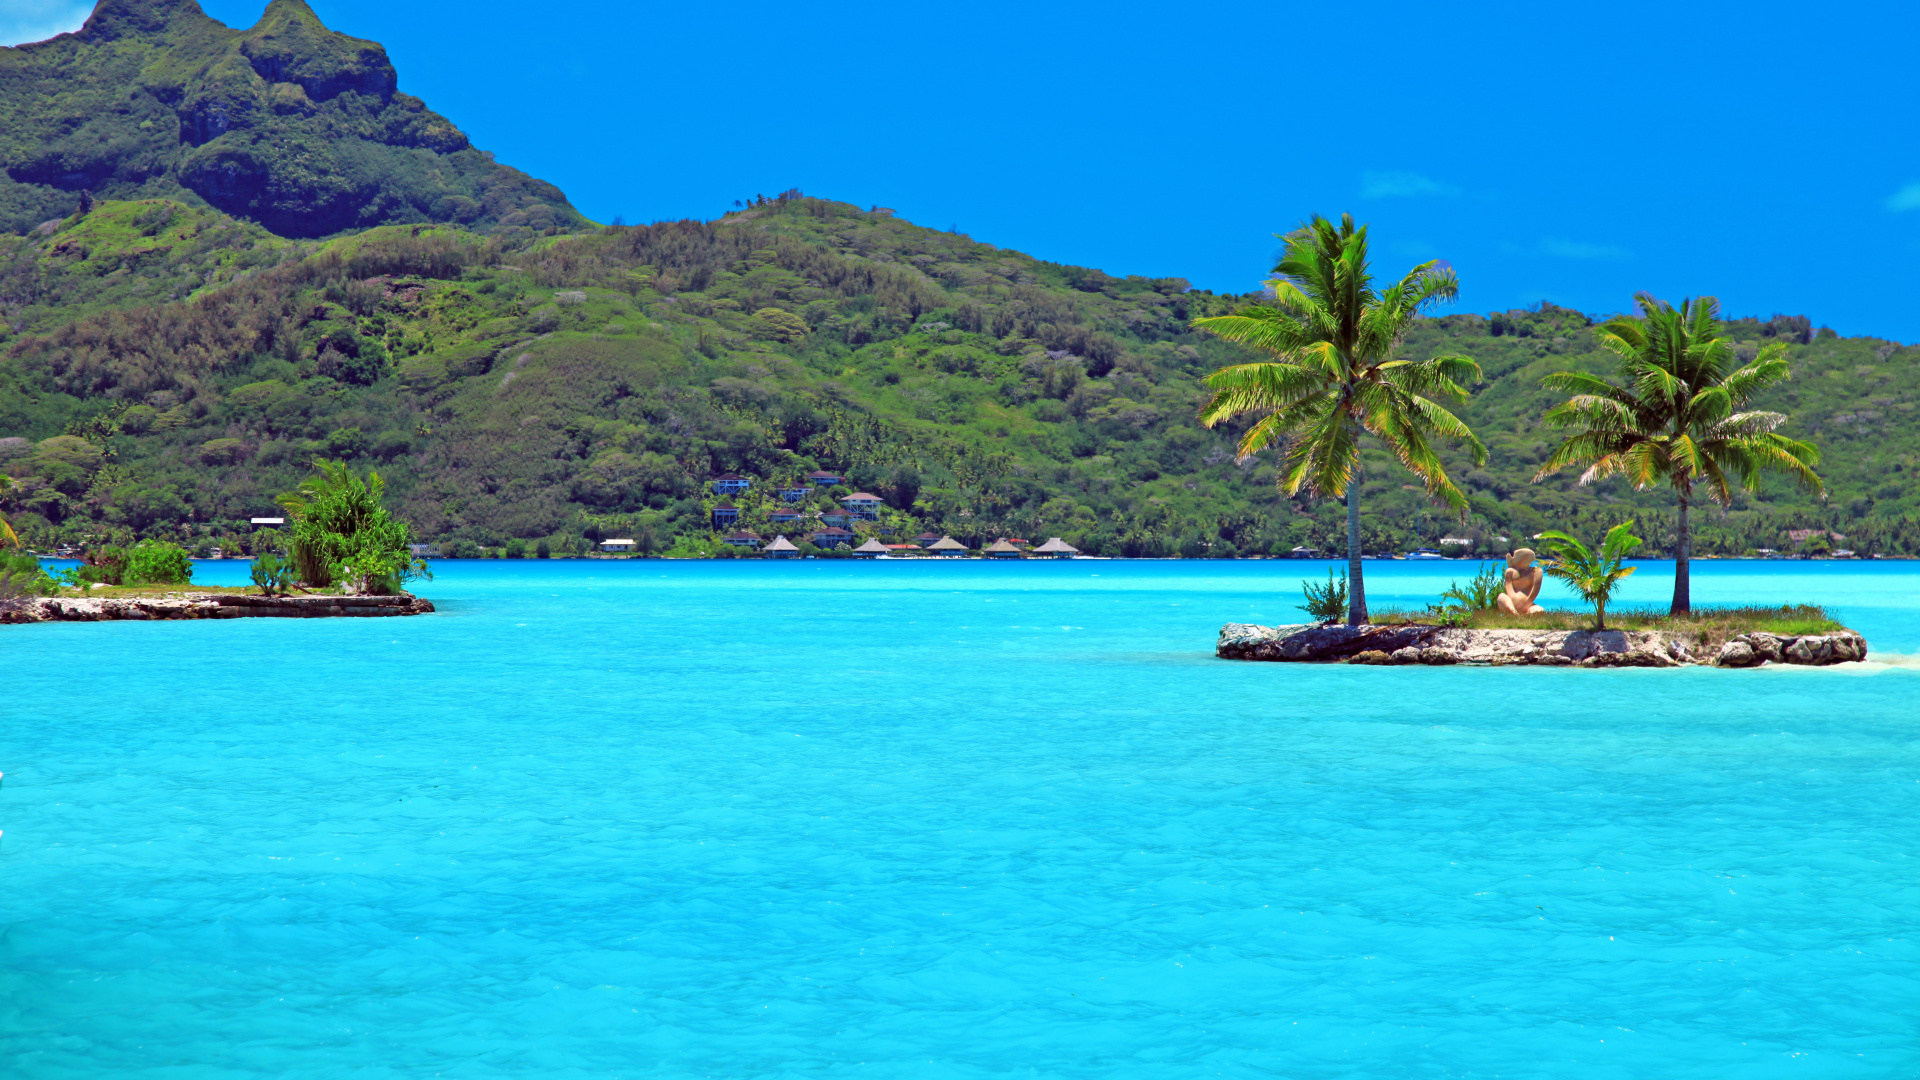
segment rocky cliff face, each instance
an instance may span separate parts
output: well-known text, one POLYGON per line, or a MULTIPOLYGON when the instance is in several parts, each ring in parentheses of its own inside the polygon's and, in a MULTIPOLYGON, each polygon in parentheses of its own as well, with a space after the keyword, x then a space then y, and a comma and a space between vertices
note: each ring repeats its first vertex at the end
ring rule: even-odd
POLYGON ((496 163, 447 119, 398 89, 398 75, 381 45, 331 31, 302 0, 272 0, 257 26, 238 31, 207 17, 193 0, 102 0, 80 32, 0 52, 0 228, 18 232, 73 211, 81 191, 112 198, 172 197, 201 202, 289 237, 310 237, 381 224, 451 221, 482 229, 501 224, 541 227, 582 221, 558 188, 496 163))

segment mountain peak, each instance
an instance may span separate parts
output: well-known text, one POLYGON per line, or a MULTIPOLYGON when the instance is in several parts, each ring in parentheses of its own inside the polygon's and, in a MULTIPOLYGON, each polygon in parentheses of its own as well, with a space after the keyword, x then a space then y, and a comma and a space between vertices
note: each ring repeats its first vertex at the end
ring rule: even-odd
POLYGON ((326 101, 348 90, 383 99, 391 97, 397 86, 397 75, 382 46, 328 29, 303 0, 272 0, 257 25, 243 35, 240 48, 260 77, 271 83, 298 83, 312 101, 326 101))
POLYGON ((179 24, 196 20, 211 21, 195 0, 101 0, 80 31, 81 36, 93 41, 110 41, 125 37, 158 35, 179 24))
POLYGON ((0 193, 0 230, 20 232, 72 212, 83 190, 108 199, 172 198, 252 220, 285 237, 315 237, 383 224, 451 222, 478 229, 571 226, 585 222, 557 188, 491 160, 450 121, 398 89, 398 75, 382 45, 328 29, 304 0, 272 0, 255 27, 234 30, 205 15, 196 0, 101 0, 80 33, 0 52, 0 193))

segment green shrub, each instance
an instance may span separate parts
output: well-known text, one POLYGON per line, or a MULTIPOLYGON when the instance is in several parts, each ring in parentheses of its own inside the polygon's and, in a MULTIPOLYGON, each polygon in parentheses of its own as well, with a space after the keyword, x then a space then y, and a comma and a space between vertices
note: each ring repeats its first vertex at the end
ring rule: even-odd
POLYGON ((11 604, 16 606, 27 597, 51 595, 56 583, 45 571, 36 556, 0 554, 0 610, 11 604))
POLYGON ((1435 606, 1435 610, 1445 610, 1453 606, 1468 612, 1496 609, 1498 598, 1504 590, 1504 562, 1490 563, 1483 565, 1473 578, 1463 587, 1456 581, 1451 581, 1449 587, 1441 593, 1443 603, 1435 606))
POLYGON ((362 592, 378 594, 394 593, 409 579, 429 576, 425 562, 411 553, 408 525, 393 518, 382 503, 384 482, 377 472, 369 470, 364 479, 355 475, 343 461, 319 459, 313 465, 320 475, 305 481, 296 491, 284 493, 277 500, 287 511, 291 527, 290 552, 297 576, 312 587, 322 587, 343 579, 362 592))
POLYGON ((128 551, 121 583, 128 585, 153 584, 189 584, 192 574, 192 564, 188 553, 177 545, 164 541, 148 539, 140 542, 128 551))
POLYGON ((511 538, 505 543, 504 557, 510 559, 520 559, 526 557, 527 546, 524 540, 519 538, 511 538))
POLYGON ((1329 622, 1344 618, 1348 612, 1349 600, 1349 584, 1346 570, 1341 570, 1336 582, 1333 569, 1329 567, 1327 584, 1321 587, 1310 581, 1302 581, 1302 590, 1307 603, 1297 606, 1319 622, 1329 622))
POLYGON ((62 572, 60 579, 62 584, 83 588, 96 584, 118 585, 123 584, 127 561, 127 552, 121 548, 109 546, 91 549, 85 552, 82 565, 62 572))
POLYGON ((270 551, 257 556, 249 571, 254 584, 266 595, 281 595, 287 592, 293 580, 293 566, 270 551))

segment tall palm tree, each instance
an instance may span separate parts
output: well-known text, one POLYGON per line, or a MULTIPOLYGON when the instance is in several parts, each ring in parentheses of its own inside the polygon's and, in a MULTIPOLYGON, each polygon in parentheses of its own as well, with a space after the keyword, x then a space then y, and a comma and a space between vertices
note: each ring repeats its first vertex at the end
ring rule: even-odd
POLYGON ((1790 376, 1783 342, 1765 346, 1747 365, 1736 367, 1733 342, 1722 330, 1716 298, 1684 299, 1678 310, 1643 291, 1635 295, 1641 316, 1618 316, 1597 328, 1599 343, 1618 357, 1623 387, 1587 373, 1568 371, 1547 375, 1543 385, 1574 395, 1544 415, 1548 425, 1574 430, 1535 474, 1536 482, 1566 466, 1585 466, 1580 484, 1619 474, 1641 491, 1663 482, 1675 488, 1679 501, 1676 535, 1676 575, 1671 614, 1690 612, 1690 509, 1698 490, 1724 507, 1732 501, 1735 486, 1755 491, 1764 472, 1789 475, 1814 492, 1824 487, 1813 469, 1820 457, 1814 445, 1775 433, 1786 417, 1781 413, 1746 410, 1753 396, 1790 376))
POLYGON ((1443 354, 1420 362, 1393 359, 1407 329, 1422 308, 1457 295, 1458 277, 1438 260, 1422 263, 1385 290, 1375 290, 1368 265, 1367 230, 1346 214, 1338 226, 1317 215, 1284 238, 1284 253, 1268 284, 1275 296, 1271 306, 1249 306, 1231 315, 1194 320, 1195 327, 1270 355, 1272 360, 1224 368, 1206 379, 1213 394, 1200 415, 1209 427, 1245 413, 1260 414, 1239 442, 1243 457, 1278 441, 1285 443, 1278 485, 1283 492, 1346 498, 1349 580, 1348 625, 1367 622, 1360 544, 1357 456, 1363 435, 1375 437, 1424 482, 1429 495, 1463 509, 1468 501, 1448 477, 1433 444, 1437 438, 1468 443, 1476 464, 1484 464, 1487 450, 1464 424, 1434 399, 1461 401, 1481 370, 1469 357, 1443 354))

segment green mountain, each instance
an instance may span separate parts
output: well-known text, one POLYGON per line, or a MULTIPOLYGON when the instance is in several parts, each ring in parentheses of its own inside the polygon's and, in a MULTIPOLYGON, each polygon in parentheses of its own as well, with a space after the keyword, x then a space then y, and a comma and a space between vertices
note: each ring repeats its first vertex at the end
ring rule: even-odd
POLYGON ((498 226, 540 229, 583 222, 558 188, 497 163, 421 100, 398 91, 396 73, 382 46, 329 31, 302 0, 272 0, 256 27, 239 31, 206 17, 194 0, 101 0, 81 31, 44 42, 0 50, 0 229, 21 232, 71 213, 84 192, 110 199, 168 198, 252 221, 283 237, 318 237, 382 224, 452 222, 482 231, 498 226))
MULTIPOLYGON (((184 0, 105 0, 81 33, 0 53, 2 204, 14 230, 0 237, 0 467, 12 480, 0 504, 32 546, 156 534, 207 543, 244 534, 319 454, 380 468, 399 507, 423 535, 467 548, 543 540, 564 551, 604 536, 632 536, 654 550, 713 551, 720 535, 708 479, 732 471, 760 481, 738 504, 740 528, 794 534, 773 491, 823 467, 887 503, 868 531, 949 533, 969 541, 1061 535, 1090 552, 1211 557, 1343 546, 1342 508, 1276 492, 1271 454, 1239 459, 1233 431, 1198 426, 1202 375, 1248 356, 1190 329, 1190 320, 1255 300, 1051 262, 796 191, 711 221, 600 228, 585 224, 556 190, 492 163, 416 100, 398 94, 380 46, 328 33, 298 0, 276 0, 253 30, 228 30, 184 0)), ((1462 412, 1493 452, 1485 468, 1452 462, 1473 506, 1465 516, 1436 509, 1380 449, 1365 452, 1362 495, 1369 548, 1400 548, 1453 535, 1486 552, 1551 526, 1591 532, 1631 515, 1657 551, 1673 520, 1668 494, 1530 478, 1557 438, 1539 423, 1551 400, 1539 378, 1566 366, 1608 371, 1586 315, 1544 304, 1522 311, 1447 315, 1421 322, 1405 344, 1408 356, 1457 351, 1478 358, 1486 377, 1462 412)), ((1920 350, 1872 338, 1842 339, 1800 315, 1734 321, 1743 351, 1787 340, 1795 376, 1767 402, 1826 450, 1827 500, 1777 485, 1695 518, 1701 553, 1794 547, 1793 530, 1816 529, 1857 550, 1920 554, 1920 350)), ((811 495, 803 509, 831 508, 839 490, 811 495)))
MULTIPOLYGON (((405 514, 429 537, 482 544, 635 535, 688 552, 712 546, 710 477, 730 470, 758 478, 740 523, 771 537, 774 484, 826 466, 888 501, 881 524, 902 536, 928 529, 968 538, 1063 535, 1089 550, 1136 554, 1270 553, 1339 543, 1340 507, 1279 496, 1269 456, 1237 460, 1231 432, 1199 428, 1200 375, 1244 356, 1188 329, 1189 319, 1252 299, 1191 290, 1182 279, 1123 278, 1054 263, 797 192, 722 218, 514 239, 446 227, 385 227, 305 247, 166 201, 107 203, 1 247, 12 286, 49 295, 0 360, 0 465, 19 480, 8 508, 38 544, 101 535, 238 533, 322 453, 381 468, 405 514)), ((1493 449, 1487 468, 1456 467, 1474 505, 1466 520, 1434 509, 1382 452, 1367 455, 1363 493, 1371 544, 1396 547, 1448 533, 1480 539, 1638 516, 1655 539, 1671 508, 1664 494, 1528 479, 1554 439, 1538 422, 1550 400, 1538 378, 1565 365, 1606 369, 1584 314, 1543 305, 1533 310, 1428 319, 1408 341, 1409 355, 1447 349, 1478 357, 1487 378, 1463 413, 1493 449)), ((1796 375, 1773 403, 1826 448, 1829 502, 1779 487, 1702 517, 1703 552, 1788 546, 1787 528, 1821 526, 1883 551, 1911 550, 1920 539, 1912 471, 1920 462, 1920 349, 1811 331, 1805 318, 1737 321, 1744 349, 1787 338, 1796 375)))

